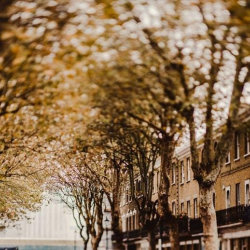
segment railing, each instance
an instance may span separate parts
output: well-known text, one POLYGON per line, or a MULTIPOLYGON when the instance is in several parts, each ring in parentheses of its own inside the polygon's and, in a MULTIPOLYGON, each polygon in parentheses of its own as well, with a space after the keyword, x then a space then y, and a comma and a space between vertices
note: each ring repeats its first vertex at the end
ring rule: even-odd
POLYGON ((221 210, 216 212, 217 221, 217 225, 219 226, 231 224, 241 222, 243 221, 245 206, 241 205, 240 206, 232 207, 227 209, 221 210))
MULTIPOLYGON (((242 205, 234 207, 233 207, 226 209, 217 211, 216 213, 217 221, 217 225, 220 226, 228 225, 241 222, 242 223, 250 223, 250 206, 247 206, 242 205)), ((202 231, 202 223, 200 218, 189 218, 185 216, 181 218, 179 218, 179 233, 182 234, 190 234, 201 233, 202 231)), ((147 233, 146 230, 138 229, 136 230, 130 231, 122 233, 121 238, 126 239, 131 239, 141 237, 147 237, 147 233)), ((163 236, 168 235, 169 235, 169 231, 167 227, 165 226, 164 225, 161 229, 160 226, 159 226, 155 228, 155 234, 159 236, 161 231, 163 236)), ((111 239, 115 240, 115 236, 111 239)))
POLYGON ((203 229, 202 228, 202 223, 200 218, 192 218, 192 220, 191 218, 189 222, 190 228, 190 233, 194 234, 197 233, 201 233, 203 229))
POLYGON ((112 235, 112 240, 117 240, 128 239, 132 239, 140 237, 142 238, 147 237, 147 231, 143 229, 137 229, 135 230, 124 232, 120 234, 115 236, 116 235, 112 235))
POLYGON ((221 210, 216 212, 217 218, 217 225, 220 226, 232 224, 242 222, 242 223, 246 223, 250 222, 250 206, 240 205, 239 206, 233 207, 227 209, 221 210))
POLYGON ((250 205, 246 206, 245 206, 243 219, 243 223, 250 223, 250 205))

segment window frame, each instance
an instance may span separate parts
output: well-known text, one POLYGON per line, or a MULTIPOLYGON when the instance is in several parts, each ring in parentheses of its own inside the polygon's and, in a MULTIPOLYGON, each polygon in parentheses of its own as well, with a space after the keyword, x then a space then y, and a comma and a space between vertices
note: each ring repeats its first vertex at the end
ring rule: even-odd
POLYGON ((226 165, 227 165, 231 163, 231 156, 230 152, 229 152, 226 158, 225 166, 226 165))
POLYGON ((227 186, 225 190, 225 197, 226 201, 225 199, 226 203, 226 209, 229 209, 231 206, 231 193, 230 186, 227 186), (229 192, 229 198, 228 200, 228 195, 227 195, 229 192))
POLYGON ((175 215, 176 215, 176 202, 174 201, 172 201, 172 214, 175 215))
POLYGON ((194 198, 194 218, 197 218, 198 216, 198 198, 194 198))
POLYGON ((172 167, 172 185, 174 185, 176 181, 176 171, 175 164, 173 164, 172 167))
POLYGON ((212 197, 213 201, 213 205, 216 210, 216 193, 214 191, 212 197))
POLYGON ((185 210, 185 206, 184 202, 181 202, 180 206, 180 210, 182 214, 186 212, 183 211, 185 210))
POLYGON ((184 160, 181 161, 180 171, 181 175, 180 178, 181 176, 181 180, 180 184, 184 184, 185 180, 185 175, 184 164, 184 160))
POLYGON ((189 200, 187 200, 187 216, 190 217, 191 217, 191 201, 189 200))
POLYGON ((249 179, 247 180, 245 180, 245 205, 250 205, 250 186, 249 179), (247 189, 248 186, 248 191, 247 189))
POLYGON ((250 137, 249 132, 245 132, 244 135, 244 154, 245 152, 244 156, 246 156, 250 155, 250 140, 249 135, 250 137))
POLYGON ((239 132, 236 131, 235 133, 234 144, 234 161, 236 161, 240 159, 240 136, 239 132))
POLYGON ((240 206, 241 201, 240 200, 240 183, 236 183, 235 186, 235 200, 236 206, 240 206))
POLYGON ((160 182, 160 171, 157 171, 156 178, 156 192, 160 191, 159 190, 160 182))
POLYGON ((190 157, 187 157, 186 162, 187 167, 186 165, 187 169, 187 181, 185 182, 190 182, 191 180, 191 162, 190 157))

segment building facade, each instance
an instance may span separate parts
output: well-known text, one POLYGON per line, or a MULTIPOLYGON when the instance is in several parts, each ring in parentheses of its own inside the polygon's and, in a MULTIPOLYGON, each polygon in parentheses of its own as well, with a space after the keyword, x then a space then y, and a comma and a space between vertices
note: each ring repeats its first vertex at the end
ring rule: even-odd
MULTIPOLYGON (((223 167, 215 186, 215 191, 213 195, 213 201, 216 211, 219 237, 221 250, 245 250, 250 249, 250 193, 249 189, 250 181, 250 137, 249 132, 236 132, 234 136, 230 152, 223 167)), ((180 240, 181 250, 199 250, 204 249, 203 242, 202 224, 200 219, 199 208, 199 187, 197 182, 193 177, 191 166, 190 148, 187 146, 179 149, 176 153, 179 162, 178 167, 174 166, 171 172, 171 186, 169 194, 169 200, 172 213, 179 218, 180 240)), ((123 241, 129 250, 140 249, 144 250, 148 249, 147 234, 139 228, 138 217, 136 207, 133 203, 129 194, 129 190, 125 189, 122 196, 121 207, 121 216, 123 235, 123 241)), ((155 228, 156 239, 158 240, 157 249, 170 250, 171 248, 167 231, 163 228, 155 228)), ((154 178, 154 187, 153 200, 157 199, 159 183, 159 172, 156 167, 154 178)), ((202 144, 199 151, 202 152, 202 144)), ((138 186, 136 179, 135 186, 138 186)), ((214 147, 217 146, 215 141, 214 147)))
MULTIPOLYGON (((6 228, 0 232, 0 247, 18 247, 19 250, 78 250, 83 249, 83 242, 79 235, 79 231, 73 218, 72 213, 64 204, 54 201, 52 201, 48 204, 43 204, 40 211, 27 214, 28 219, 26 218, 17 222, 11 226, 6 228)), ((112 249, 111 237, 112 233, 110 229, 110 211, 104 211, 104 220, 105 232, 104 232, 98 249, 101 250, 112 249)), ((88 250, 92 249, 90 241, 89 240, 88 250)))

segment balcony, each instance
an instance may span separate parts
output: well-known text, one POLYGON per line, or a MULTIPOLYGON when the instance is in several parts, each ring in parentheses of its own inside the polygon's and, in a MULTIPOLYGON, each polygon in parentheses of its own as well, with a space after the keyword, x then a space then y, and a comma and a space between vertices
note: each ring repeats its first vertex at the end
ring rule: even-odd
POLYGON ((242 222, 242 223, 246 223, 250 222, 250 206, 240 205, 239 206, 228 208, 229 209, 220 210, 216 212, 217 220, 217 225, 219 226, 223 226, 237 223, 242 222))
MULTIPOLYGON (((239 205, 241 206, 232 207, 227 209, 217 211, 216 213, 217 219, 217 223, 218 227, 238 223, 244 223, 242 224, 250 223, 250 206, 239 205)), ((202 233, 202 223, 200 218, 193 218, 183 217, 179 219, 179 230, 180 236, 190 234, 195 234, 202 233)), ((119 237, 125 240, 132 240, 136 238, 142 238, 147 237, 147 232, 143 229, 139 229, 131 231, 125 232, 119 237)), ((160 232, 162 232, 163 237, 170 235, 168 229, 165 225, 161 229, 160 226, 155 228, 156 237, 160 237, 160 232)), ((114 236, 112 239, 115 240, 114 236)))

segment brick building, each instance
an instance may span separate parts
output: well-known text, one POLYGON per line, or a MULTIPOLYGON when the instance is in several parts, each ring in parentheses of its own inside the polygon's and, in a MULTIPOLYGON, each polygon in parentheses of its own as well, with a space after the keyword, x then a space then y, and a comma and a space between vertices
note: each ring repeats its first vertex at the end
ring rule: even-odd
MULTIPOLYGON (((230 152, 223 167, 215 186, 215 192, 213 197, 213 201, 216 209, 218 229, 221 250, 245 250, 250 249, 250 193, 249 189, 250 181, 250 136, 248 132, 236 132, 232 144, 230 152)), ((203 241, 202 226, 199 213, 199 188, 198 184, 193 178, 193 173, 191 167, 191 163, 190 150, 189 145, 176 150, 176 156, 180 164, 178 167, 173 167, 171 175, 171 184, 169 201, 172 209, 172 213, 181 218, 179 222, 180 232, 180 241, 181 249, 186 250, 199 250, 203 249, 203 241)), ((127 249, 139 249, 146 250, 148 246, 147 235, 143 230, 139 229, 138 216, 135 206, 131 200, 128 189, 125 189, 122 198, 121 204, 122 228, 124 233, 122 237, 127 249)), ((156 239, 162 244, 157 244, 157 249, 170 250, 170 245, 167 230, 155 228, 156 239)), ((156 167, 154 178, 154 188, 153 199, 157 199, 157 195, 159 183, 159 173, 156 167)), ((202 144, 199 149, 202 150, 202 144)), ((214 146, 216 147, 216 141, 214 146)))

